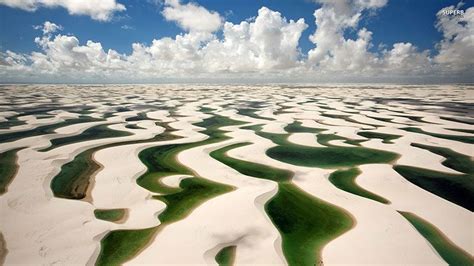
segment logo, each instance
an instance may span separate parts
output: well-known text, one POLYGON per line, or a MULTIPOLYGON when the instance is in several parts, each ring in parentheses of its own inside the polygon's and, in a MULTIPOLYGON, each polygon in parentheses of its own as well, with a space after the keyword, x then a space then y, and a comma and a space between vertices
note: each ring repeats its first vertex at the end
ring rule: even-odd
POLYGON ((464 10, 454 9, 444 9, 442 12, 443 15, 446 16, 454 16, 463 17, 465 13, 465 11, 464 10))

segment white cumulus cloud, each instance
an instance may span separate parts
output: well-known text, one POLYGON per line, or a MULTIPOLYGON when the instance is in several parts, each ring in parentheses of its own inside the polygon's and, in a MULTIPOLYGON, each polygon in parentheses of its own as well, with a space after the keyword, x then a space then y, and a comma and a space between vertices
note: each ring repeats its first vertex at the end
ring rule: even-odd
POLYGON ((47 21, 46 21, 42 24, 44 25, 35 25, 33 29, 42 30, 43 34, 45 35, 53 33, 59 30, 63 30, 63 27, 54 23, 47 21))
POLYGON ((17 8, 32 12, 41 7, 52 8, 60 7, 64 8, 72 15, 86 15, 91 17, 92 19, 102 21, 107 21, 111 19, 114 13, 126 10, 125 6, 115 1, 117 0, 0 0, 0 5, 5 5, 13 8, 17 8))
POLYGON ((445 65, 453 70, 457 70, 465 68, 474 68, 474 8, 468 8, 463 16, 449 16, 443 14, 443 10, 451 10, 455 9, 454 5, 443 9, 438 12, 437 15, 438 20, 436 24, 437 29, 443 33, 444 39, 438 44, 439 54, 434 58, 437 63, 445 65))
POLYGON ((210 11, 201 6, 198 5, 191 2, 184 5, 180 3, 180 0, 165 0, 165 6, 162 12, 163 16, 169 21, 173 21, 177 23, 180 27, 187 31, 213 32, 217 30, 221 27, 222 23, 222 19, 220 15, 216 12, 210 11))
POLYGON ((229 71, 233 72, 244 71, 273 70, 271 69, 286 69, 297 65, 300 58, 300 51, 298 47, 299 40, 302 33, 307 27, 303 18, 296 21, 286 19, 278 12, 273 11, 263 6, 258 12, 258 15, 253 22, 243 21, 239 24, 234 24, 230 22, 225 22, 223 33, 224 38, 221 40, 215 40, 209 43, 204 49, 206 63, 212 71, 229 71))
POLYGON ((347 29, 356 29, 364 10, 382 8, 387 2, 387 0, 340 0, 334 1, 324 0, 320 0, 323 6, 314 12, 315 22, 317 27, 315 32, 310 36, 310 40, 317 46, 308 52, 308 59, 311 64, 324 66, 329 65, 329 67, 338 70, 345 65, 349 65, 348 70, 352 70, 368 66, 375 60, 367 51, 370 45, 371 36, 371 32, 365 29, 361 29, 358 33, 358 39, 355 40, 345 39, 344 34, 347 29), (356 60, 349 60, 353 58, 356 60))

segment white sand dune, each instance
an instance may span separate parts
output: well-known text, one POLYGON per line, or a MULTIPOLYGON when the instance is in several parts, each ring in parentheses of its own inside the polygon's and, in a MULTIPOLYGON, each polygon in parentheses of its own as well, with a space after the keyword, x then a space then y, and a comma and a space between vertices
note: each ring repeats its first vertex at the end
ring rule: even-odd
POLYGON ((169 175, 171 176, 167 176, 162 179, 161 182, 167 186, 171 187, 178 188, 181 181, 187 178, 193 177, 192 176, 186 175, 169 175))
POLYGON ((180 153, 178 157, 179 161, 191 168, 198 174, 208 179, 237 187, 235 191, 227 193, 207 201, 197 208, 185 219, 169 225, 157 235, 152 244, 134 259, 128 263, 132 264, 145 263, 151 259, 159 264, 179 263, 190 264, 207 263, 204 255, 209 250, 222 243, 226 243, 238 240, 239 255, 236 259, 237 264, 253 263, 258 264, 283 264, 282 256, 273 249, 264 247, 272 247, 279 237, 278 232, 271 225, 270 221, 263 212, 263 202, 257 202, 260 208, 255 207, 255 199, 266 200, 258 197, 274 190, 276 186, 274 182, 247 177, 207 156, 209 151, 231 144, 226 142, 194 148, 180 153), (179 249, 183 256, 176 257, 173 251, 179 249))
POLYGON ((288 137, 288 141, 296 144, 314 147, 325 147, 317 142, 317 140, 314 133, 293 133, 288 137))
POLYGON ((358 184, 367 189, 373 191, 391 201, 390 207, 396 210, 412 212, 433 224, 439 229, 454 243, 471 254, 474 254, 474 250, 473 235, 465 232, 472 232, 474 225, 474 214, 468 210, 435 195, 409 182, 392 169, 389 165, 378 165, 365 165, 360 167, 362 173, 357 179, 358 184), (403 195, 398 192, 403 190, 403 195))
MULTIPOLYGON (((103 139, 71 144, 44 153, 38 152, 31 148, 26 148, 18 153, 20 167, 16 176, 8 188, 8 192, 0 198, 0 207, 2 214, 0 221, 2 232, 7 243, 8 253, 5 264, 36 264, 40 262, 46 264, 58 263, 63 264, 86 264, 97 245, 96 236, 108 230, 109 224, 96 220, 93 213, 94 207, 87 202, 55 198, 52 194, 49 185, 52 179, 59 171, 61 164, 65 163, 82 151, 97 146, 115 142, 150 138, 154 134, 145 130, 133 130, 127 129, 122 125, 115 125, 115 129, 133 132, 138 134, 127 137, 103 139)), ((33 147, 42 147, 47 146, 45 137, 34 137, 33 147)), ((133 217, 133 213, 140 212, 138 208, 132 211, 130 216, 133 217)), ((133 205, 133 201, 128 203, 133 205)))
POLYGON ((0 129, 0 134, 7 133, 19 132, 34 129, 40 126, 52 125, 53 124, 64 121, 65 119, 76 118, 78 117, 78 114, 73 114, 65 111, 61 111, 52 118, 38 120, 36 117, 32 116, 22 116, 17 119, 22 120, 26 122, 26 124, 22 125, 15 126, 8 129, 0 129))
MULTIPOLYGON (((306 85, 294 89, 289 86, 131 85, 91 87, 62 85, 7 87, 0 92, 1 123, 16 115, 27 124, 0 130, 0 153, 16 148, 25 147, 17 153, 19 168, 6 193, 0 196, 0 229, 8 250, 4 265, 30 264, 92 265, 100 253, 100 240, 111 230, 147 228, 160 225, 158 216, 166 207, 165 203, 151 197, 156 194, 138 185, 136 181, 147 169, 137 156, 142 150, 159 145, 202 141, 208 137, 198 132, 205 129, 192 124, 217 114, 254 125, 261 125, 264 132, 287 134, 284 128, 297 120, 305 127, 324 129, 321 134, 334 134, 340 137, 363 141, 360 146, 399 153, 401 157, 393 163, 455 174, 461 173, 442 164, 445 158, 427 150, 411 146, 412 143, 448 148, 474 158, 473 145, 457 141, 402 130, 407 127, 416 127, 431 133, 458 136, 474 136, 454 129, 473 130, 474 125, 446 120, 441 117, 464 118, 456 103, 474 104, 472 89, 464 89, 454 86, 406 86, 396 85, 371 87, 366 84, 322 86, 306 85), (51 181, 61 168, 81 152, 108 144, 119 145, 98 150, 92 158, 101 167, 91 178, 91 183, 86 200, 71 200, 53 197, 51 181), (130 132, 130 136, 89 140, 66 145, 44 152, 38 151, 49 146, 52 139, 77 135, 96 125, 107 125, 112 129, 130 132), (52 134, 28 137, 11 142, 1 142, 1 134, 25 131, 85 115, 102 119, 104 114, 110 115, 106 120, 75 124, 56 129, 52 134), (119 223, 103 221, 94 217, 94 209, 127 209, 127 217, 119 223), (156 143, 146 142, 124 145, 119 143, 149 139, 165 130, 159 123, 167 123, 176 130, 172 133, 183 138, 156 143), (52 103, 53 96, 59 108, 46 113, 52 118, 43 118, 35 114, 21 115, 21 108, 34 109, 52 103), (379 139, 367 139, 357 134, 364 130, 402 136, 388 144, 379 139), (254 108, 261 119, 238 114, 238 109, 252 108, 260 104, 266 107, 254 108), (346 115, 354 122, 327 117, 322 114, 346 115), (93 107, 87 112, 76 112, 66 108, 75 107, 93 107), (146 120, 125 121, 144 112, 146 120), (13 100, 20 108, 7 107, 13 100), (389 123, 374 118, 392 119, 389 123), (141 129, 126 128, 134 124, 141 129), (15 100, 15 92, 23 97, 15 100), (420 117, 421 122, 408 116, 420 117), (212 108, 211 113, 202 108, 212 108)), ((474 251, 474 214, 411 183, 394 171, 391 164, 370 164, 360 166, 362 173, 356 180, 358 185, 389 200, 391 204, 384 204, 343 191, 329 182, 328 177, 335 169, 300 167, 269 158, 265 153, 274 143, 238 126, 223 127, 229 140, 184 150, 176 157, 180 162, 204 178, 234 187, 232 191, 210 199, 198 206, 187 217, 164 227, 144 250, 125 264, 215 264, 215 256, 224 246, 237 245, 236 265, 285 265, 281 237, 263 207, 279 190, 276 182, 244 175, 212 158, 209 153, 225 146, 246 142, 253 143, 228 151, 230 157, 294 171, 293 183, 302 190, 345 211, 353 217, 355 224, 352 229, 327 244, 321 253, 324 265, 349 264, 446 265, 444 261, 429 243, 398 211, 412 212, 436 226, 449 240, 472 255, 474 251)), ((287 140, 294 144, 323 148, 313 133, 292 133, 287 140)), ((187 175, 171 175, 160 180, 167 185, 176 188, 187 175)), ((330 144, 345 147, 354 147, 341 140, 331 140, 330 144)))
POLYGON ((246 146, 230 151, 229 155, 242 159, 291 170, 298 174, 294 178, 294 183, 307 192, 323 200, 349 211, 356 221, 356 227, 330 243, 323 251, 323 260, 325 264, 343 264, 349 261, 355 264, 384 264, 388 263, 401 264, 418 264, 422 263, 435 264, 443 264, 442 260, 436 256, 423 238, 397 213, 392 209, 381 204, 340 190, 335 187, 328 181, 327 176, 332 170, 298 167, 278 162, 264 156, 264 151, 272 145, 265 141, 259 141, 254 145, 246 146))
POLYGON ((375 149, 390 151, 401 155, 399 159, 397 160, 397 164, 411 166, 415 167, 424 168, 428 165, 430 166, 430 169, 443 172, 456 174, 460 174, 459 172, 440 164, 446 159, 439 155, 433 153, 427 150, 411 146, 409 145, 413 140, 403 137, 401 139, 393 140, 393 144, 388 144, 382 143, 382 141, 378 139, 372 139, 363 143, 362 142, 362 146, 375 149))
POLYGON ((350 212, 356 221, 355 227, 346 233, 332 241, 323 249, 322 258, 325 264, 331 265, 344 264, 350 261, 353 265, 382 264, 396 264, 401 265, 414 264, 444 265, 445 263, 440 257, 436 255, 423 237, 400 215, 390 208, 377 202, 362 198, 340 190, 331 185, 323 174, 308 173, 297 177, 294 182, 301 188, 319 198, 341 207, 350 212))

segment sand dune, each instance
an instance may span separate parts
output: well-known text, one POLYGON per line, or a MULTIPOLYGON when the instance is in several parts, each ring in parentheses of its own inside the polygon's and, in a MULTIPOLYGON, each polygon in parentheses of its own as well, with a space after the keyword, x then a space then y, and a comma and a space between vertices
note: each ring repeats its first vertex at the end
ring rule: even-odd
MULTIPOLYGON (((2 177, 10 179, 0 183, 6 190, 0 197, 0 252, 5 264, 94 264, 101 255, 102 242, 111 231, 155 228, 148 241, 127 259, 124 264, 216 264, 216 256, 224 247, 235 246, 235 265, 286 265, 291 260, 285 238, 299 224, 294 221, 275 221, 289 217, 269 212, 269 202, 275 202, 285 186, 299 191, 297 195, 316 200, 325 208, 346 215, 353 225, 339 234, 307 237, 325 243, 314 257, 329 265, 352 264, 414 264, 447 265, 449 260, 403 214, 411 213, 430 223, 444 239, 470 256, 474 254, 473 234, 474 216, 467 206, 429 190, 429 185, 418 185, 400 174, 397 167, 403 166, 448 176, 442 184, 432 180, 437 188, 450 185, 461 186, 471 198, 474 192, 468 181, 473 178, 473 123, 465 116, 474 112, 468 105, 474 104, 472 88, 387 85, 375 87, 364 85, 305 86, 293 87, 285 86, 137 85, 82 87, 54 85, 17 87, 10 85, 0 92, 0 160, 2 177), (193 187, 185 187, 189 180, 209 180, 228 189, 212 195, 193 203, 171 222, 160 217, 175 203, 168 200, 194 200, 193 187), (54 179, 65 170, 73 178, 81 172, 89 182, 84 198, 60 197, 52 186, 54 179), (154 170, 168 190, 157 191, 136 182, 150 169, 138 154, 156 147, 149 160, 161 160, 154 170), (263 169, 277 169, 291 174, 290 181, 259 177, 263 169), (126 214, 118 220, 108 220, 94 214, 95 210, 118 210, 126 214), (334 181, 334 172, 352 170, 361 172, 351 180, 334 181), (214 157, 215 152, 230 146, 225 156, 246 165, 237 166, 214 157), (37 96, 47 91, 58 100, 55 108, 42 108, 51 104, 47 98, 37 96), (14 95, 21 88, 23 105, 6 104, 17 102, 14 95), (371 193, 389 201, 377 201, 366 194, 371 193), (188 170, 176 174, 176 165, 188 170), (282 230, 281 224, 288 225, 288 233, 282 230)), ((127 247, 128 239, 122 239, 115 244, 127 247)))

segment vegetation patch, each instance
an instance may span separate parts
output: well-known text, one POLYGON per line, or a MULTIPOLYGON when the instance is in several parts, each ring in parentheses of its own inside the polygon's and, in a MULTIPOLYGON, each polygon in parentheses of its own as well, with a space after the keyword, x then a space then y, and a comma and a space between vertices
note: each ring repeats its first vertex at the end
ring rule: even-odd
POLYGON ((445 166, 455 170, 461 172, 471 175, 474 175, 474 162, 469 156, 459 153, 455 152, 448 148, 425 145, 416 143, 412 143, 411 146, 428 150, 434 153, 447 158, 441 163, 445 166))
POLYGON ((83 116, 78 118, 70 119, 64 121, 49 125, 40 126, 34 129, 9 133, 1 134, 1 138, 0 143, 12 142, 24 138, 38 136, 42 135, 53 134, 56 129, 74 124, 90 122, 102 121, 104 120, 85 116, 83 116))
POLYGON ((109 232, 101 241, 101 250, 97 264, 102 265, 117 265, 122 264, 137 255, 154 237, 158 232, 168 225, 184 218, 192 212, 192 210, 204 202, 219 195, 229 192, 234 189, 233 187, 208 180, 196 175, 193 171, 180 163, 176 160, 176 156, 182 151, 199 146, 206 145, 229 139, 220 127, 235 125, 241 125, 245 123, 221 116, 215 115, 194 125, 205 128, 202 132, 210 137, 205 140, 192 143, 166 145, 153 147, 140 152, 139 157, 149 170, 137 180, 138 184, 151 191, 160 191, 164 195, 154 196, 155 199, 160 200, 167 204, 166 208, 159 216, 161 223, 159 226, 143 230, 119 230, 109 232), (174 175, 175 174, 183 174, 195 176, 181 180, 179 188, 174 188, 168 187, 161 183, 161 178, 165 176, 174 175))
POLYGON ((322 263, 321 252, 322 248, 328 243, 353 227, 353 221, 350 215, 345 211, 336 206, 323 201, 303 191, 291 183, 279 183, 279 189, 277 194, 266 204, 265 209, 282 236, 282 240, 283 252, 289 265, 319 265, 322 263))
POLYGON ((400 128, 406 131, 416 133, 428 135, 433 137, 457 141, 470 144, 474 144, 474 136, 464 136, 456 135, 442 134, 438 133, 428 132, 416 127, 408 127, 404 128, 400 128))
POLYGON ((230 266, 234 265, 235 259, 236 250, 236 246, 228 246, 223 248, 217 253, 217 254, 215 258, 216 261, 219 266, 230 266))
POLYGON ((163 201, 167 206, 165 210, 158 216, 163 225, 172 223, 180 220, 186 217, 190 212, 192 210, 207 200, 222 194, 232 191, 232 187, 202 178, 194 177, 196 178, 186 178, 180 182, 181 191, 164 195, 154 196, 153 198, 163 201))
POLYGON ((326 147, 322 148, 318 147, 313 147, 298 145, 286 145, 284 146, 278 146, 268 149, 266 153, 271 158, 287 163, 300 166, 311 167, 329 168, 352 167, 357 165, 379 163, 390 163, 398 159, 399 155, 395 153, 379 150, 360 147, 326 147))
POLYGON ((447 117, 441 116, 440 118, 444 120, 460 123, 471 125, 474 125, 474 119, 464 118, 447 117))
POLYGON ((357 134, 366 138, 373 139, 381 139, 383 140, 382 143, 391 144, 393 144, 392 140, 393 140, 397 139, 401 137, 401 135, 397 135, 391 134, 382 133, 370 131, 360 131, 362 132, 358 132, 357 134))
POLYGON ((62 146, 80 142, 100 139, 109 138, 130 136, 132 133, 116 130, 110 129, 108 126, 110 125, 99 125, 87 129, 80 134, 72 136, 53 139, 51 141, 51 146, 46 148, 39 151, 45 152, 62 146))
POLYGON ((268 120, 270 121, 275 120, 275 119, 268 117, 264 117, 257 114, 255 113, 260 109, 246 108, 241 108, 237 109, 237 114, 247 116, 252 118, 264 120, 268 120))
POLYGON ((150 227, 152 228, 128 230, 115 230, 108 233, 101 241, 101 248, 99 256, 95 264, 98 265, 121 265, 128 260, 140 252, 143 247, 153 238, 159 227, 150 227))
POLYGON ((82 199, 86 197, 87 190, 90 183, 90 180, 93 175, 101 166, 93 160, 93 154, 99 150, 118 146, 152 142, 169 140, 181 138, 170 133, 173 131, 166 131, 149 139, 128 141, 113 143, 92 148, 82 152, 75 156, 73 160, 63 165, 59 173, 52 179, 51 186, 54 195, 57 197, 69 199, 82 199))
POLYGON ((345 143, 356 146, 360 146, 360 143, 366 141, 364 140, 358 140, 346 138, 335 134, 318 134, 317 137, 317 142, 322 145, 324 146, 333 147, 339 147, 336 145, 334 145, 330 143, 330 141, 337 140, 343 140, 344 142, 345 143))
POLYGON ((284 129, 286 132, 291 133, 312 133, 317 134, 323 131, 328 130, 326 129, 314 128, 302 126, 302 122, 298 121, 294 121, 293 123, 287 125, 284 129))
POLYGON ((26 123, 26 121, 20 120, 17 118, 20 116, 16 115, 15 116, 7 117, 6 120, 8 121, 4 121, 0 122, 0 129, 9 129, 12 127, 23 125, 27 124, 26 123))
POLYGON ((399 211, 399 213, 409 221, 416 229, 433 247, 437 252, 449 265, 470 266, 474 265, 474 259, 465 251, 457 246, 452 242, 445 236, 443 235, 441 231, 429 222, 414 214, 409 212, 403 212, 399 211))
POLYGON ((122 220, 126 217, 127 213, 127 209, 96 209, 95 211, 94 209, 94 214, 97 219, 99 219, 112 222, 118 222, 122 220))
POLYGON ((338 188, 347 192, 363 197, 377 201, 384 204, 388 204, 391 202, 386 199, 361 187, 355 182, 356 178, 362 172, 357 168, 353 168, 346 170, 339 170, 332 173, 329 178, 329 181, 338 188))
POLYGON ((392 168, 406 179, 416 185, 430 192, 469 210, 474 212, 474 176, 465 174, 463 175, 450 174, 427 169, 401 165, 397 165, 392 168))
POLYGON ((0 154, 0 195, 1 195, 7 192, 9 184, 12 182, 16 174, 18 169, 17 158, 17 152, 23 148, 16 148, 18 149, 14 149, 6 151, 0 154))
POLYGON ((222 148, 211 153, 212 157, 231 167, 241 173, 246 175, 278 182, 278 193, 265 205, 265 209, 270 218, 277 228, 282 236, 282 248, 289 265, 313 265, 321 263, 321 250, 328 242, 350 229, 353 225, 352 219, 348 213, 341 209, 333 205, 316 198, 300 189, 290 181, 293 174, 291 171, 229 157, 226 153, 232 149, 251 144, 249 143, 239 143, 222 148))
POLYGON ((287 170, 279 169, 262 164, 252 163, 231 157, 226 155, 228 151, 233 149, 249 145, 252 143, 238 143, 236 144, 230 145, 214 151, 210 153, 211 157, 221 162, 243 174, 248 176, 252 176, 258 178, 262 178, 278 182, 290 181, 293 174, 291 171, 287 170))

